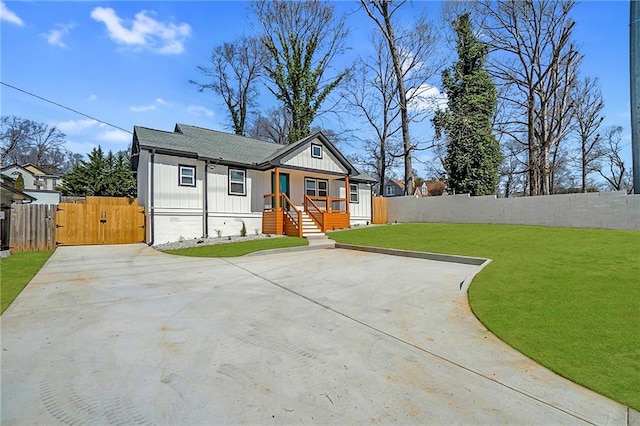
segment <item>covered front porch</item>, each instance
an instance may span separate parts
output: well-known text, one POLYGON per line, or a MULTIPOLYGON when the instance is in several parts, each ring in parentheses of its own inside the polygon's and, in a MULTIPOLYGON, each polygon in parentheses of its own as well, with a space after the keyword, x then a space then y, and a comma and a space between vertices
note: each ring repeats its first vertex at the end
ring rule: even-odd
POLYGON ((325 176, 321 177, 313 176, 304 178, 304 191, 301 195, 300 187, 291 191, 289 174, 282 172, 280 167, 275 167, 272 176, 272 192, 264 195, 264 209, 262 215, 262 233, 278 235, 285 234, 290 236, 305 237, 316 234, 324 234, 328 231, 350 227, 349 194, 349 176, 325 176), (290 198, 291 192, 295 195, 290 198))

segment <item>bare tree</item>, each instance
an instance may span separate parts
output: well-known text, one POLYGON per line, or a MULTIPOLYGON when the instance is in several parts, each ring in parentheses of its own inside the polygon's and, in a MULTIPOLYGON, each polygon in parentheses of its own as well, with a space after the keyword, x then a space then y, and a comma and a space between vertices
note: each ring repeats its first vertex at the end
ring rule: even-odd
POLYGON ((419 16, 416 20, 408 25, 400 25, 400 19, 396 14, 407 1, 377 0, 361 0, 362 7, 378 28, 386 43, 396 82, 397 102, 400 112, 403 149, 405 194, 412 194, 415 186, 412 161, 412 154, 418 145, 411 140, 409 125, 412 119, 409 109, 412 104, 420 104, 420 98, 424 98, 427 81, 437 73, 442 65, 442 61, 437 59, 438 51, 435 47, 439 40, 439 35, 433 26, 429 23, 424 15, 419 16))
POLYGON ((258 114, 251 125, 248 129, 247 136, 257 139, 278 144, 289 144, 288 137, 291 127, 291 116, 285 107, 281 106, 280 107, 272 108, 266 111, 266 115, 258 114))
POLYGON ((1 127, 0 140, 0 166, 5 166, 7 161, 18 162, 21 153, 26 151, 32 133, 33 123, 29 120, 14 116, 2 116, 0 123, 1 127))
POLYGON ((201 92, 207 89, 213 90, 216 94, 221 96, 228 111, 234 132, 244 136, 250 107, 254 106, 254 99, 257 94, 256 82, 262 75, 266 61, 265 51, 259 39, 251 37, 243 37, 231 43, 225 43, 214 48, 209 61, 210 67, 198 66, 197 68, 208 80, 202 83, 193 80, 189 81, 198 87, 201 92))
POLYGON ((602 155, 601 138, 599 131, 600 126, 604 118, 602 111, 604 107, 602 96, 597 79, 583 78, 573 89, 571 96, 576 109, 575 119, 576 123, 575 129, 575 133, 579 143, 580 154, 581 188, 582 192, 587 192, 587 178, 590 173, 597 170, 599 160, 602 155))
POLYGON ((21 164, 31 163, 50 173, 60 172, 64 167, 68 151, 65 147, 65 135, 57 127, 13 116, 9 117, 4 116, 1 122, 2 128, 1 135, 2 143, 1 164, 5 166, 8 161, 21 164))
POLYGON ((506 0, 492 1, 484 0, 479 3, 485 19, 483 27, 492 48, 500 54, 496 55, 491 67, 496 78, 509 88, 510 93, 518 95, 501 99, 522 113, 516 120, 526 135, 523 139, 528 149, 527 165, 529 176, 529 195, 549 194, 551 189, 551 154, 567 136, 575 110, 570 95, 571 87, 575 84, 578 68, 582 57, 571 40, 574 23, 569 15, 575 3, 573 0, 524 0, 520 1, 506 0))
POLYGON ((621 144, 623 128, 620 126, 612 126, 605 130, 603 153, 599 166, 596 170, 606 181, 613 190, 626 190, 630 192, 633 188, 629 173, 622 157, 622 150, 623 146, 621 144))
POLYGON ((41 123, 33 123, 32 128, 32 133, 30 146, 26 158, 23 158, 23 162, 30 162, 50 172, 59 172, 64 162, 67 151, 65 147, 66 140, 65 139, 66 135, 59 130, 56 126, 51 126, 41 123))
POLYGON ((318 114, 322 105, 333 90, 340 85, 349 72, 349 68, 342 69, 330 75, 330 67, 334 59, 345 50, 345 44, 348 33, 344 18, 335 18, 333 5, 317 1, 262 0, 252 4, 255 12, 261 24, 263 32, 261 39, 269 58, 266 68, 266 74, 271 84, 268 88, 286 109, 291 118, 291 125, 287 141, 292 143, 309 134, 311 124, 318 114))
MULTIPOLYGON (((388 52, 381 37, 374 35, 375 54, 359 61, 353 76, 344 89, 343 96, 352 114, 363 118, 367 128, 373 131, 374 137, 360 136, 355 136, 361 143, 361 151, 352 157, 355 163, 362 167, 380 183, 377 188, 380 196, 387 177, 387 171, 397 165, 398 157, 402 156, 402 150, 396 139, 397 135, 401 129, 399 120, 400 110, 397 100, 397 83, 388 52)), ((363 134, 369 134, 366 130, 363 134)))

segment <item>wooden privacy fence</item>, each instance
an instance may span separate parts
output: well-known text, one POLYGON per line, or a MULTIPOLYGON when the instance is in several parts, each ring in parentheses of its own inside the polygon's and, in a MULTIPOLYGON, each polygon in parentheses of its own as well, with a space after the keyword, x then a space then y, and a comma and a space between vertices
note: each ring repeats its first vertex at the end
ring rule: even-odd
POLYGON ((372 202, 372 224, 384 224, 388 222, 387 207, 387 199, 384 197, 373 197, 372 202))
POLYGON ((93 202, 89 199, 102 197, 89 197, 86 204, 82 203, 59 203, 56 218, 56 243, 60 245, 120 244, 144 242, 145 238, 145 223, 144 208, 124 199, 125 202, 113 201, 109 204, 93 202))
POLYGON ((56 205, 36 204, 12 204, 10 211, 11 216, 9 244, 12 251, 37 251, 55 249, 56 245, 55 235, 56 233, 55 225, 56 221, 56 205))

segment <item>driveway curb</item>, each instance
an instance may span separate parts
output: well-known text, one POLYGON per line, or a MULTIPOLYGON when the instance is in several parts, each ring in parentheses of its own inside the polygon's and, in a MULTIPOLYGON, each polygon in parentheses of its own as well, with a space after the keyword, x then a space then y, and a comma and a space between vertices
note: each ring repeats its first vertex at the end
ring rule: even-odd
POLYGON ((335 247, 345 249, 355 250, 373 253, 392 255, 405 257, 418 258, 430 260, 457 263, 479 266, 490 260, 484 258, 464 256, 426 252, 413 251, 396 249, 366 246, 338 243, 336 243, 335 247))

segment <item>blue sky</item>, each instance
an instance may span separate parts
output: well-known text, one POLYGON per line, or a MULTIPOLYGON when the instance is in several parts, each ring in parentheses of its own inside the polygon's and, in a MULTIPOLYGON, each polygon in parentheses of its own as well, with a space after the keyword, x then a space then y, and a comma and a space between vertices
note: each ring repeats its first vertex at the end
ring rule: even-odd
MULTIPOLYGON (((188 80, 201 78, 196 66, 205 65, 213 47, 223 42, 254 33, 248 1, 151 2, 119 1, 108 2, 4 1, 0 10, 1 81, 23 89, 128 130, 138 125, 170 131, 177 122, 221 130, 229 130, 224 108, 211 92, 200 93, 188 80)), ((628 35, 629 1, 586 1, 576 5, 573 16, 577 23, 575 38, 585 56, 582 73, 600 80, 606 106, 604 126, 623 125, 630 163, 630 139, 628 35)), ((0 85, 0 105, 2 115, 15 115, 58 126, 67 136, 69 150, 85 154, 99 144, 106 150, 126 149, 131 140, 130 134, 95 122, 81 116, 0 85)), ((363 12, 350 14, 349 22, 352 32, 348 43, 351 48, 343 59, 354 57, 367 46, 372 25, 363 12)), ((413 2, 414 12, 425 8, 431 16, 439 16, 441 4, 437 2, 413 2)), ((355 11, 358 6, 357 1, 336 2, 340 12, 355 11)), ((266 105, 274 103, 264 89, 260 102, 266 105)), ((415 131, 429 133, 429 126, 421 126, 415 131)))

